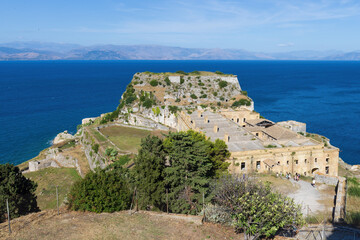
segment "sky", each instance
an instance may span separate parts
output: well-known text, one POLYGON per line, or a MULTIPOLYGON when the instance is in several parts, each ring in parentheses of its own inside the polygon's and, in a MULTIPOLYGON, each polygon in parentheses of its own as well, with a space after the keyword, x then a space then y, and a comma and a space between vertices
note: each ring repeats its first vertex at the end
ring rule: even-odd
POLYGON ((325 0, 321 1, 311 0, 210 0, 181 0, 177 1, 169 0, 117 0, 0 0, 0 43, 19 41, 32 41, 70 43, 85 45, 107 44, 130 45, 144 44, 174 46, 196 48, 214 48, 243 49, 253 51, 277 52, 303 50, 336 50, 347 51, 360 50, 360 0, 325 0))

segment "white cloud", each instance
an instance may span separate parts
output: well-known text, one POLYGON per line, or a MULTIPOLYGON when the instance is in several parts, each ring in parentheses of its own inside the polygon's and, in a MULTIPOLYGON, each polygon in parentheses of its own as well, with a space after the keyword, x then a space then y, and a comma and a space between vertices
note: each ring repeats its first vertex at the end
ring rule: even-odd
POLYGON ((276 45, 279 47, 291 47, 295 45, 294 43, 280 43, 276 45))

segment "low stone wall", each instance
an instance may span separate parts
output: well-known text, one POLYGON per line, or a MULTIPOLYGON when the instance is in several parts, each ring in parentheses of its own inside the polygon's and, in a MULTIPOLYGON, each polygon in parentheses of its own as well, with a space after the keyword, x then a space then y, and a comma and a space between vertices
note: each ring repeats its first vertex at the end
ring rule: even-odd
POLYGON ((345 217, 346 205, 346 179, 343 177, 339 177, 339 181, 337 186, 337 190, 335 206, 334 213, 334 222, 343 222, 345 217))
POLYGON ((334 176, 330 176, 324 175, 315 174, 315 179, 316 183, 323 183, 329 185, 335 186, 337 185, 339 180, 338 177, 334 176))

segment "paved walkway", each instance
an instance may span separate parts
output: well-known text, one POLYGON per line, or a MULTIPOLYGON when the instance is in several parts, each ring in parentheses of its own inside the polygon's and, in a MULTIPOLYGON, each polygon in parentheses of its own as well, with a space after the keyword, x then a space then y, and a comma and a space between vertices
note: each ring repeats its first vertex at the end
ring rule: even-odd
POLYGON ((301 180, 297 182, 292 179, 290 181, 295 185, 299 185, 300 188, 294 193, 287 195, 290 197, 294 198, 295 202, 302 205, 303 207, 301 212, 305 215, 314 213, 318 211, 325 211, 325 206, 317 201, 322 199, 321 194, 317 189, 311 186, 311 183, 301 180))

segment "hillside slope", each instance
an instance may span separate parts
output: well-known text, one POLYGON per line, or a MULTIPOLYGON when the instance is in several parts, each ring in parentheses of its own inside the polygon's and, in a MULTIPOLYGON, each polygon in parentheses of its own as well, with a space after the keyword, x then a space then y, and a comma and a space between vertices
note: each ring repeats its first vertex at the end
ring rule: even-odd
POLYGON ((163 214, 142 212, 131 215, 126 211, 111 213, 103 213, 99 214, 84 212, 73 212, 62 210, 60 215, 57 215, 55 210, 47 210, 39 213, 35 213, 12 220, 12 227, 13 233, 9 236, 6 222, 0 225, 0 239, 22 239, 26 240, 31 239, 37 240, 44 239, 119 239, 127 240, 142 239, 177 239, 181 240, 186 239, 239 239, 239 235, 235 234, 233 228, 212 224, 199 225, 193 222, 182 220, 177 218, 170 218, 163 214))

